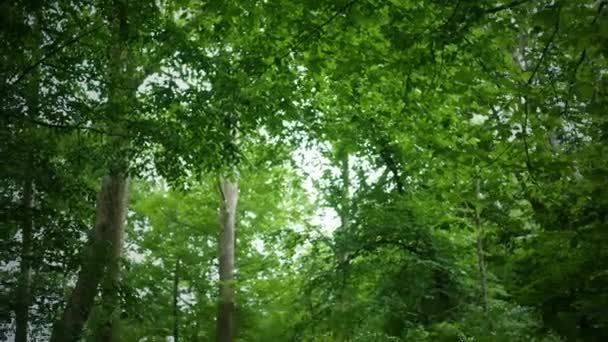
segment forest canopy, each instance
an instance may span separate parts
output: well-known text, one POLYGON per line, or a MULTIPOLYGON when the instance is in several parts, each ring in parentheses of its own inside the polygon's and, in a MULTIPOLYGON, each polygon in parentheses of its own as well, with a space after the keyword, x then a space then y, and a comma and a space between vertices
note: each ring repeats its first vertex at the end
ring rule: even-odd
POLYGON ((267 0, 209 1, 187 0, 0 0, 0 341, 221 341, 608 341, 608 0, 267 0))

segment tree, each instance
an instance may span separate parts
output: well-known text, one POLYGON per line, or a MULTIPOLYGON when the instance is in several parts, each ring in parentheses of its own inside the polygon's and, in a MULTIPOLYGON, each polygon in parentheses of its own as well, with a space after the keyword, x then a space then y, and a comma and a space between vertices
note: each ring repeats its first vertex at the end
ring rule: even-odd
POLYGON ((238 197, 238 189, 237 185, 227 178, 222 176, 219 183, 220 193, 220 217, 219 252, 219 273, 220 293, 219 306, 217 320, 217 341, 224 342, 229 342, 234 340, 234 295, 232 287, 235 259, 234 261, 235 238, 236 213, 238 197))
MULTIPOLYGON (((94 230, 78 276, 78 280, 60 320, 55 324, 51 341, 75 341, 79 339, 84 325, 93 306, 98 287, 103 277, 107 279, 103 286, 106 304, 111 313, 118 305, 118 290, 119 260, 122 250, 122 244, 126 207, 128 162, 125 155, 125 138, 115 136, 110 139, 113 157, 107 166, 108 172, 103 178, 97 201, 96 221, 94 230)), ((110 66, 109 71, 109 95, 108 93, 110 115, 120 118, 126 114, 125 90, 131 85, 130 79, 126 79, 123 73, 131 69, 127 63, 128 34, 129 30, 126 3, 116 2, 110 12, 109 21, 111 25, 111 41, 109 49, 110 66)), ((107 322, 100 332, 99 341, 114 341, 115 337, 113 317, 109 317, 107 322)), ((122 130, 114 126, 110 131, 120 135, 122 130)))

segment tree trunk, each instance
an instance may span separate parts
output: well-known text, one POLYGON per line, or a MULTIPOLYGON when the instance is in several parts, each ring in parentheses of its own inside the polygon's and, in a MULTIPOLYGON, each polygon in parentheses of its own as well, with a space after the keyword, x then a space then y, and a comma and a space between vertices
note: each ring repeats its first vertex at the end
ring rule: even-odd
POLYGON ((178 342, 179 338, 179 309, 178 305, 179 293, 179 283, 180 261, 178 257, 175 266, 174 276, 173 283, 173 342, 178 342))
POLYGON ((477 233, 476 244, 480 282, 480 300, 484 316, 489 325, 490 329, 492 329, 492 323, 488 315, 487 285, 485 259, 484 253, 483 238, 484 232, 480 217, 481 205, 480 201, 481 197, 480 190, 480 181, 478 177, 476 179, 475 192, 477 201, 475 209, 475 222, 477 233))
POLYGON ((234 269, 235 231, 235 217, 238 198, 238 188, 237 184, 232 182, 228 179, 223 177, 220 181, 220 193, 221 197, 220 214, 219 257, 219 304, 217 322, 216 340, 219 342, 232 342, 234 338, 234 292, 232 285, 234 269))
MULTIPOLYGON (((101 284, 101 293, 102 297, 101 304, 101 317, 103 321, 96 332, 96 341, 101 342, 110 342, 119 340, 118 327, 118 323, 121 311, 119 290, 120 288, 120 265, 122 250, 124 230, 124 216, 123 218, 123 225, 108 237, 108 241, 111 245, 111 250, 109 251, 107 268, 101 284)), ((126 199, 122 207, 126 210, 126 199)), ((126 188, 125 190, 125 198, 126 196, 126 188)))
POLYGON ((350 184, 349 155, 347 152, 343 152, 344 154, 341 161, 341 168, 342 190, 342 197, 341 201, 340 216, 341 222, 340 229, 345 232, 348 228, 350 223, 350 184))
POLYGON ((96 222, 95 227, 85 254, 76 285, 69 299, 66 307, 60 320, 55 324, 50 342, 63 342, 78 341, 85 323, 93 306, 95 297, 101 280, 108 266, 120 247, 123 233, 126 209, 127 185, 127 180, 124 173, 111 173, 103 178, 97 201, 96 222))
MULTIPOLYGON (((340 224, 338 229, 341 235, 345 236, 349 234, 350 220, 350 185, 351 181, 350 176, 350 165, 348 152, 342 150, 339 156, 341 171, 341 191, 338 212, 339 210, 340 224)), ((347 247, 343 247, 339 249, 338 259, 342 267, 341 272, 341 286, 338 290, 337 297, 337 311, 347 317, 350 310, 349 303, 349 298, 345 294, 351 268, 349 257, 349 251, 347 247)), ((351 333, 352 329, 345 325, 351 324, 345 319, 342 323, 335 325, 333 335, 336 340, 344 341, 348 341, 352 339, 351 333)))
MULTIPOLYGON (((130 90, 132 77, 132 65, 129 61, 129 42, 128 5, 126 0, 113 0, 113 7, 108 19, 111 25, 112 35, 108 50, 109 60, 108 78, 109 84, 109 95, 108 99, 109 105, 108 117, 119 120, 126 116, 129 96, 134 96, 130 90)), ((107 255, 106 271, 101 283, 101 296, 100 315, 101 321, 95 332, 95 340, 99 342, 111 342, 119 340, 118 326, 121 312, 120 293, 120 271, 125 219, 127 189, 125 176, 125 182, 122 208, 122 218, 120 222, 107 238, 112 248, 107 255)), ((125 175, 128 168, 128 161, 124 155, 128 142, 122 135, 125 128, 120 124, 115 122, 110 124, 110 131, 118 134, 110 139, 113 150, 117 157, 110 165, 110 173, 118 172, 125 175)))
POLYGON ((112 36, 108 44, 108 107, 107 116, 112 119, 108 130, 117 134, 108 141, 112 158, 108 165, 108 173, 103 179, 98 197, 95 228, 84 256, 76 285, 69 299, 65 310, 59 322, 55 325, 51 338, 52 342, 65 342, 78 340, 94 304, 99 286, 102 282, 102 297, 101 316, 104 320, 96 332, 96 340, 101 341, 113 341, 117 339, 116 325, 120 310, 119 283, 120 259, 124 230, 127 200, 127 181, 128 162, 125 150, 129 143, 123 135, 124 128, 117 122, 126 115, 126 105, 129 100, 132 75, 128 55, 129 28, 127 19, 128 7, 125 0, 114 0, 108 19, 112 36))
MULTIPOLYGON (((16 297, 15 320, 16 325, 15 342, 28 342, 29 307, 32 299, 31 286, 31 271, 33 255, 32 251, 33 233, 34 226, 33 221, 34 191, 34 182, 32 174, 34 155, 33 151, 29 154, 25 172, 26 177, 23 185, 21 221, 21 231, 22 239, 20 255, 20 273, 18 279, 16 297)), ((38 69, 32 73, 31 87, 28 91, 27 101, 28 113, 30 117, 35 119, 39 116, 40 92, 40 73, 38 69)), ((41 54, 40 46, 42 43, 42 2, 34 4, 33 12, 35 19, 33 25, 34 45, 32 49, 32 56, 34 60, 39 59, 41 54)))
POLYGON ((16 317, 16 329, 15 342, 28 342, 29 307, 31 299, 31 273, 32 251, 33 227, 33 209, 34 191, 32 178, 28 177, 24 183, 22 199, 22 224, 21 233, 22 234, 20 272, 18 282, 18 287, 16 297, 16 307, 15 311, 16 317))

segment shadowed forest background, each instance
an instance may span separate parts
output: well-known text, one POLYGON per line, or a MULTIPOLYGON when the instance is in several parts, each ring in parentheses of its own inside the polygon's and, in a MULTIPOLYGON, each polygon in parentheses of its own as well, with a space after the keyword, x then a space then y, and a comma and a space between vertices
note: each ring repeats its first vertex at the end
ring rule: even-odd
POLYGON ((604 0, 254 0, 201 1, 197 0, 0 0, 0 341, 30 341, 430 341, 608 341, 608 2, 604 0))

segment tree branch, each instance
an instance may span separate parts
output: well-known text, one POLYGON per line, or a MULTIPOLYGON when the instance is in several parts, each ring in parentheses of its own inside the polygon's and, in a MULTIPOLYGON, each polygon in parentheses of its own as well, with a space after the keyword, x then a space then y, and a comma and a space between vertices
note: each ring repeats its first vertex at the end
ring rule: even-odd
POLYGON ((99 134, 110 136, 123 137, 129 137, 129 136, 122 134, 115 133, 106 131, 98 128, 80 125, 72 125, 56 124, 50 123, 35 119, 25 118, 23 121, 39 126, 50 128, 66 130, 84 130, 99 134))
POLYGON ((343 14, 359 0, 352 0, 337 11, 325 21, 318 26, 311 30, 307 32, 303 32, 298 35, 295 42, 288 47, 284 53, 277 56, 276 55, 273 61, 260 70, 260 71, 256 76, 260 77, 266 73, 274 64, 288 56, 293 52, 305 42, 309 40, 314 34, 321 31, 325 27, 335 20, 339 15, 343 14))
MULTIPOLYGON (((571 80, 569 84, 568 91, 568 95, 565 104, 564 113, 567 115, 569 111, 569 101, 572 96, 573 91, 577 73, 578 73, 578 70, 585 60, 586 59, 587 49, 584 49, 581 54, 574 66, 571 80)), ((608 1, 603 0, 598 6, 598 9, 591 24, 591 28, 594 28, 599 17, 602 11, 608 3, 608 1)))
POLYGON ((47 60, 55 55, 63 49, 78 42, 83 38, 92 33, 100 29, 103 25, 99 25, 94 27, 89 30, 85 31, 69 40, 57 46, 33 64, 26 68, 19 76, 11 85, 13 86, 21 82, 27 75, 33 71, 47 60))
POLYGON ((504 5, 499 6, 485 10, 485 13, 490 14, 499 12, 504 10, 511 9, 531 1, 532 0, 519 0, 515 1, 512 1, 504 5))
POLYGON ((403 250, 415 254, 421 254, 413 245, 406 244, 405 242, 385 239, 381 239, 373 241, 367 243, 353 252, 347 255, 345 259, 341 262, 339 266, 342 267, 348 264, 353 260, 367 252, 370 253, 382 246, 393 246, 398 247, 403 250))
POLYGON ((545 45, 541 53, 541 56, 536 64, 534 69, 527 82, 528 85, 531 85, 533 80, 544 60, 549 48, 553 41, 559 29, 560 17, 561 11, 561 7, 558 7, 556 20, 554 29, 551 35, 545 45))
POLYGON ((286 53, 279 58, 281 59, 287 56, 305 42, 309 40, 312 36, 318 32, 322 31, 322 29, 328 25, 336 19, 339 15, 344 13, 359 0, 352 0, 337 11, 324 22, 321 24, 304 36, 300 35, 300 39, 299 39, 290 47, 286 53))

